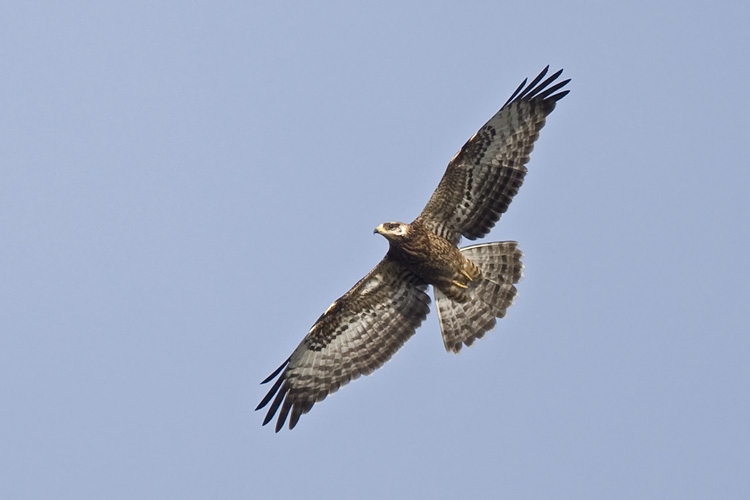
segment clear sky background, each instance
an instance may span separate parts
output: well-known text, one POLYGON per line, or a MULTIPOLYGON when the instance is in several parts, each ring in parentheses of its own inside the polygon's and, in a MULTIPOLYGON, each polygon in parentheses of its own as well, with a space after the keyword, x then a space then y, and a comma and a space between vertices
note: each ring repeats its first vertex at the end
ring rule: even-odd
POLYGON ((385 2, 355 5, 351 2, 146 2, 3 2, 0 17, 0 497, 10 499, 297 499, 301 498, 750 499, 750 201, 749 2, 385 2), (322 311, 377 263, 388 244, 371 230, 384 220, 413 220, 431 194, 453 154, 502 104, 525 76, 534 77, 547 63, 573 80, 536 144, 522 191, 487 240, 519 240, 527 266, 517 302, 493 332, 459 356, 445 353, 434 313, 384 368, 343 388, 304 416, 295 430, 274 434, 254 409, 268 388, 258 384, 290 354, 322 311))

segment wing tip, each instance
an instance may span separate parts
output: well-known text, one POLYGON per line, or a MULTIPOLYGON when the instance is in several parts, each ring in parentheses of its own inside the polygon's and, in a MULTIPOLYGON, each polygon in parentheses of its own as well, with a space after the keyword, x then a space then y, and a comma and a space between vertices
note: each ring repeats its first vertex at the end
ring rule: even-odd
POLYGON ((547 74, 550 66, 548 64, 531 82, 527 84, 528 79, 524 79, 522 83, 513 93, 503 106, 504 107, 516 102, 539 100, 553 105, 568 94, 570 90, 554 93, 567 85, 572 79, 566 79, 549 87, 554 82, 564 73, 562 68, 551 75, 546 80, 542 81, 547 74))
POLYGON ((291 357, 289 357, 272 373, 259 384, 263 385, 269 382, 275 378, 289 363, 291 361, 291 357))
MULTIPOLYGON (((267 411, 261 426, 266 426, 279 414, 274 427, 276 434, 283 428, 288 418, 289 422, 288 428, 291 430, 297 425, 301 415, 308 413, 315 403, 315 402, 325 398, 325 394, 322 398, 312 398, 292 389, 284 372, 273 385, 255 409, 255 411, 261 410, 273 401, 267 411)), ((291 358, 288 359, 267 378, 263 383, 266 383, 281 373, 283 369, 289 364, 291 358)))

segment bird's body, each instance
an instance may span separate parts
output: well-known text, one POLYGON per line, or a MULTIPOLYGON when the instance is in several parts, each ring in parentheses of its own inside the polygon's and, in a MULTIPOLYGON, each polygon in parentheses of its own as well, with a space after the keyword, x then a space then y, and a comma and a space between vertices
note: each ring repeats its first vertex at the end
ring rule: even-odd
POLYGON ((375 231, 387 238, 390 246, 387 256, 391 260, 402 264, 425 283, 432 285, 454 301, 463 302, 468 299, 467 289, 471 281, 479 277, 481 273, 475 264, 470 260, 462 255, 459 249, 445 238, 430 231, 418 220, 410 225, 402 223, 386 223, 379 226, 375 231), (398 231, 388 231, 389 226, 397 226, 398 231))
POLYGON ((290 430, 296 425, 300 416, 341 386, 382 366, 415 332, 429 312, 430 299, 426 292, 429 285, 433 286, 445 349, 456 353, 485 335, 506 312, 516 294, 515 284, 522 278, 521 252, 513 241, 480 244, 458 249, 462 236, 472 240, 487 234, 507 208, 523 182, 530 153, 546 118, 568 91, 557 92, 570 80, 554 83, 562 70, 543 81, 546 69, 527 86, 525 79, 505 104, 454 156, 438 186, 422 212, 412 223, 390 222, 381 224, 374 230, 389 241, 388 253, 374 269, 324 312, 289 358, 262 383, 279 377, 256 409, 260 409, 271 403, 263 423, 267 424, 279 411, 276 432, 281 429, 288 417, 290 430))

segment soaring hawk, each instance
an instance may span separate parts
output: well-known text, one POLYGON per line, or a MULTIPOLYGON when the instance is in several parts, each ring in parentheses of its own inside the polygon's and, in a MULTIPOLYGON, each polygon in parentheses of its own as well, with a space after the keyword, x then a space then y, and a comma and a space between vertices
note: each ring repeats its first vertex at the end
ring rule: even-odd
POLYGON ((432 285, 445 349, 457 353, 492 329, 511 304, 522 272, 521 252, 513 241, 478 244, 458 249, 462 236, 472 240, 485 236, 506 210, 520 187, 527 171, 526 164, 546 118, 569 90, 560 91, 570 80, 556 82, 562 70, 545 79, 548 66, 529 85, 525 79, 503 106, 461 149, 451 160, 441 181, 422 212, 412 223, 386 222, 374 229, 389 241, 389 251, 373 270, 324 312, 289 358, 262 383, 278 378, 255 410, 271 403, 262 425, 267 425, 279 411, 275 429, 278 433, 289 416, 289 429, 295 427, 301 415, 343 385, 382 366, 412 335, 428 314, 430 299, 427 293, 428 285, 432 285))

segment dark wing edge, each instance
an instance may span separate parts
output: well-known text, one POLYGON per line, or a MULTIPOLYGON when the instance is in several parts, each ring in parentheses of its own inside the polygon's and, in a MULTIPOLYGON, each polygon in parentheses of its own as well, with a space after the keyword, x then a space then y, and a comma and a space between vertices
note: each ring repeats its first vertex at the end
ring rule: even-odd
POLYGON ((401 265, 390 260, 386 257, 348 292, 332 304, 315 323, 301 343, 284 363, 261 383, 267 383, 279 377, 255 410, 259 410, 271 403, 263 422, 265 426, 278 414, 275 431, 279 432, 289 417, 289 430, 295 427, 301 415, 309 412, 313 405, 360 375, 368 375, 381 366, 412 336, 428 314, 430 299, 426 292, 427 286, 401 265))
POLYGON ((560 90, 571 81, 568 79, 555 83, 562 73, 562 69, 545 79, 549 70, 549 65, 528 84, 526 79, 520 84, 503 106, 461 149, 450 162, 438 186, 417 220, 422 222, 432 231, 458 244, 462 236, 472 240, 485 236, 507 209, 522 184, 527 170, 525 165, 547 117, 554 109, 557 102, 568 94, 568 90, 560 90))
POLYGON ((527 79, 523 81, 506 102, 501 109, 514 102, 518 102, 524 100, 541 99, 553 105, 568 94, 569 89, 554 95, 552 94, 567 85, 570 81, 570 78, 562 81, 551 87, 546 88, 549 84, 555 81, 562 73, 563 69, 559 70, 544 81, 545 82, 539 83, 549 70, 549 64, 542 71, 530 84, 526 85, 527 79))

